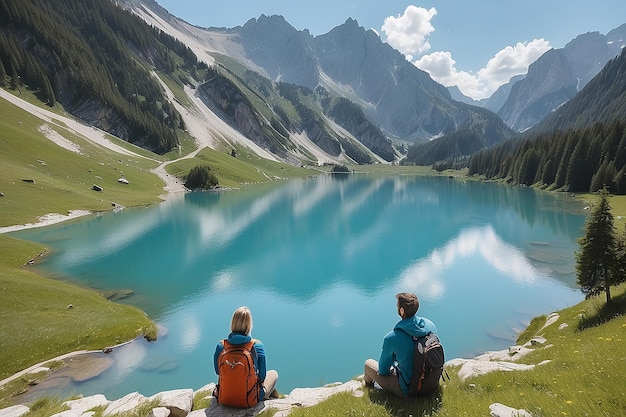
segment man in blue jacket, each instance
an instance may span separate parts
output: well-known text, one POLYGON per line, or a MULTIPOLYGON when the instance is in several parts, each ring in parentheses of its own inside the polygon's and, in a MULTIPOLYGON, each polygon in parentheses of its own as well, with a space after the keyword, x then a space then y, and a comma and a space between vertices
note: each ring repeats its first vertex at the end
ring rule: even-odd
POLYGON ((401 318, 392 331, 385 336, 379 361, 370 358, 365 362, 364 369, 365 384, 371 385, 376 382, 386 391, 392 392, 399 397, 406 397, 408 393, 408 388, 413 372, 413 351, 414 345, 412 337, 422 337, 429 333, 437 333, 435 325, 428 319, 421 317, 415 316, 419 308, 419 300, 415 294, 407 293, 400 293, 396 295, 398 313, 401 318))

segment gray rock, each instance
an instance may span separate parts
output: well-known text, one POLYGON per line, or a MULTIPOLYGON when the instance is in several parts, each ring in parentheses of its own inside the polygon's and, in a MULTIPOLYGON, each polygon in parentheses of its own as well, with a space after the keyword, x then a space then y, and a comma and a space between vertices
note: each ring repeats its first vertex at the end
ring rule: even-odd
POLYGON ((75 400, 70 400, 63 403, 71 409, 71 410, 83 413, 94 408, 104 406, 108 406, 110 403, 103 394, 99 394, 75 400))
POLYGON ((362 395, 363 382, 359 380, 353 380, 343 384, 339 383, 331 384, 322 387, 314 388, 295 388, 286 398, 272 399, 261 402, 256 406, 248 409, 239 409, 226 407, 219 405, 216 401, 212 401, 210 406, 206 409, 193 411, 186 417, 242 417, 255 416, 267 410, 271 409, 275 412, 274 417, 284 417, 289 415, 293 408, 309 407, 317 404, 340 392, 350 392, 357 396, 362 395))
POLYGON ((1 409, 0 410, 0 417, 19 417, 26 413, 30 411, 29 407, 28 407, 24 405, 15 405, 17 406, 12 406, 7 408, 1 409))
POLYGON ((213 392, 216 386, 217 385, 213 382, 210 383, 202 387, 194 392, 194 396, 198 394, 199 393, 203 392, 207 394, 207 396, 210 396, 213 392))
POLYGON ((49 417, 93 417, 94 414, 95 416, 95 411, 83 412, 72 410, 68 410, 63 412, 55 414, 49 417))
POLYGON ((495 403, 490 406, 490 416, 493 417, 533 417, 528 411, 521 409, 515 409, 499 403, 495 403))
POLYGON ((169 409, 165 407, 158 407, 151 410, 147 417, 166 417, 170 416, 170 412, 171 413, 169 409))
POLYGON ((193 389, 180 389, 178 390, 172 390, 158 393, 148 398, 149 401, 158 400, 161 405, 169 409, 172 417, 184 417, 191 412, 193 405, 193 389))
POLYGON ((537 336, 533 338, 528 342, 532 346, 542 345, 546 343, 547 342, 546 338, 539 336, 537 336))
POLYGON ((192 411, 187 417, 250 417, 258 415, 266 409, 268 401, 264 402, 261 402, 254 407, 243 409, 231 408, 218 405, 216 401, 213 401, 209 407, 205 409, 192 411))
POLYGON ((138 406, 143 402, 147 400, 146 397, 137 392, 133 392, 115 401, 111 402, 103 413, 103 416, 107 416, 127 412, 132 410, 138 406))

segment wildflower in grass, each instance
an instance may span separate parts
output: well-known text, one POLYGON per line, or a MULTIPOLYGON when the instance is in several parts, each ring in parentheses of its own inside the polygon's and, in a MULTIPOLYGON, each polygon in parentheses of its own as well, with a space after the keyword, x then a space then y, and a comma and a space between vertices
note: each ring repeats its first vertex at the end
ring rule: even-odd
POLYGON ((567 399, 566 404, 571 405, 569 404, 573 404, 573 401, 569 400, 568 401, 567 399))

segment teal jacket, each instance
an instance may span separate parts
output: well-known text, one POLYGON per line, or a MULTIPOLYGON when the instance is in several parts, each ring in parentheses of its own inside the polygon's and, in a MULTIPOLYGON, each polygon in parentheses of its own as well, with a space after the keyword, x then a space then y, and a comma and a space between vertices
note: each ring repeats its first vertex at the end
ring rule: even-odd
POLYGON ((383 343, 382 350, 379 362, 379 369, 378 373, 381 375, 387 375, 391 374, 394 367, 399 376, 400 386, 406 396, 408 393, 408 385, 413 373, 413 341, 412 336, 417 337, 422 337, 429 333, 437 333, 434 323, 428 319, 421 317, 416 316, 399 321, 395 326, 394 329, 385 336, 383 343))
MULTIPOLYGON (((266 358, 264 348, 262 341, 256 340, 253 346, 256 353, 255 367, 260 381, 263 382, 266 376, 266 358)), ((248 343, 253 338, 249 335, 244 335, 236 333, 230 333, 227 339, 228 342, 235 345, 248 343)), ((219 376, 218 360, 220 354, 224 349, 223 341, 219 341, 216 347, 214 355, 214 367, 215 373, 219 376)), ((265 399, 265 391, 262 386, 260 402, 265 399)))

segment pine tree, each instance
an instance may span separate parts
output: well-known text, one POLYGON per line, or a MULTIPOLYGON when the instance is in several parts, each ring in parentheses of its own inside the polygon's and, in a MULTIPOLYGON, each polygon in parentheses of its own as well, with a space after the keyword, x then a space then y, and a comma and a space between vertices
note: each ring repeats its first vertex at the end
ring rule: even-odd
POLYGON ((626 281, 626 225, 623 231, 617 240, 616 252, 617 254, 617 272, 616 281, 617 283, 626 281))
POLYGON ((6 80, 8 75, 7 74, 1 58, 0 56, 0 87, 4 87, 7 85, 7 81, 6 80))
POLYGON ((197 165, 192 168, 186 180, 185 187, 192 190, 205 189, 210 189, 215 187, 219 184, 217 176, 214 173, 209 166, 203 165, 197 165))
POLYGON ((581 286, 581 290, 589 297, 605 291, 607 303, 611 303, 610 286, 620 281, 618 257, 618 248, 614 228, 614 220, 608 200, 608 192, 604 188, 600 194, 601 199, 587 220, 585 228, 587 233, 579 240, 581 251, 576 253, 577 283, 581 286))

